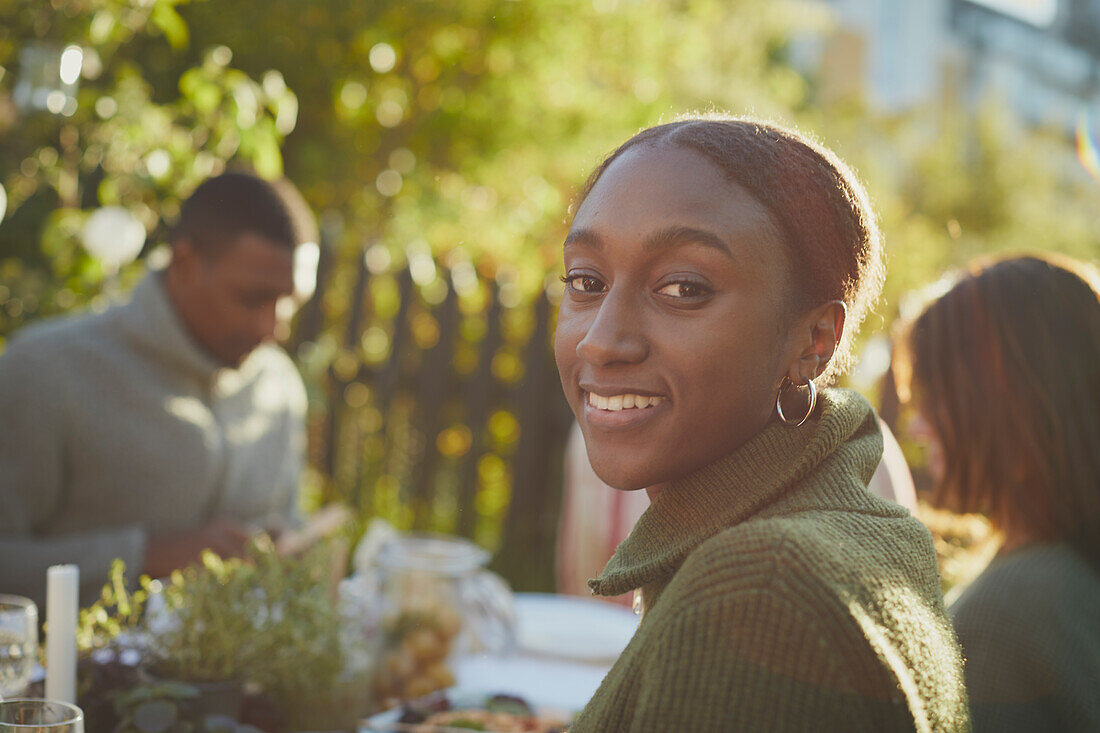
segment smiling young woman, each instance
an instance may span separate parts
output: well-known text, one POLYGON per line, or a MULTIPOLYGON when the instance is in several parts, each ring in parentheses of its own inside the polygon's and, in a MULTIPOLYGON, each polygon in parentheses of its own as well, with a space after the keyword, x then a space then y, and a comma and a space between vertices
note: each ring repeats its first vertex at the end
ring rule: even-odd
POLYGON ((754 730, 965 731, 968 721, 959 654, 943 606, 931 537, 903 508, 872 496, 865 487, 883 452, 881 434, 868 403, 852 391, 819 388, 846 365, 850 339, 879 290, 883 274, 881 244, 866 195, 855 177, 833 154, 790 130, 749 119, 688 119, 645 130, 621 146, 593 173, 581 196, 565 246, 565 292, 559 314, 555 348, 563 388, 584 435, 590 462, 602 480, 620 490, 646 489, 654 501, 591 588, 602 596, 638 590, 645 613, 638 632, 572 728, 574 732, 754 730))

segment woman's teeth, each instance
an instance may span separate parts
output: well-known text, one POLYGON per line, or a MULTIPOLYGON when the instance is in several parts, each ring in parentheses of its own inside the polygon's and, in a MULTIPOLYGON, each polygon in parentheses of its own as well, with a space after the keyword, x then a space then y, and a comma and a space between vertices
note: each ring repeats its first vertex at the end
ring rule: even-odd
POLYGON ((626 409, 653 407, 666 399, 660 396, 646 396, 631 394, 624 394, 605 397, 594 393, 588 393, 588 403, 597 409, 615 411, 626 409))

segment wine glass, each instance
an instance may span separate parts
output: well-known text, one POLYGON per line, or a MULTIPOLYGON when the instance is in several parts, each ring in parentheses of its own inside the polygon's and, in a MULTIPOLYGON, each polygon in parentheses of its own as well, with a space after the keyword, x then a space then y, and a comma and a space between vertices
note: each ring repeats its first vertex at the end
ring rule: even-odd
POLYGON ((61 701, 38 699, 15 699, 0 702, 0 733, 83 733, 83 712, 79 707, 61 701))
POLYGON ((38 614, 36 605, 28 598, 10 595, 0 595, 0 700, 23 693, 30 681, 33 672, 37 652, 38 636, 38 614))

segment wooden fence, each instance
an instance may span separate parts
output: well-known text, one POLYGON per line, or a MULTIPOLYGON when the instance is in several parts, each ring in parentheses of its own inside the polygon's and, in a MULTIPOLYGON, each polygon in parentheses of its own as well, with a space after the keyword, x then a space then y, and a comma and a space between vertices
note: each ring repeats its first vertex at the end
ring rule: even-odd
POLYGON ((451 272, 433 260, 413 262, 394 271, 368 265, 369 257, 361 257, 350 294, 334 300, 332 290, 334 261, 331 248, 323 245, 316 293, 300 312, 291 351, 303 355, 328 345, 327 367, 319 380, 325 406, 311 420, 311 463, 326 477, 331 497, 348 502, 363 520, 380 515, 404 529, 440 531, 462 535, 495 550, 493 566, 519 590, 552 590, 554 583, 554 552, 561 495, 563 449, 571 419, 552 358, 553 304, 545 292, 533 302, 521 302, 494 281, 482 280, 468 264, 451 272))

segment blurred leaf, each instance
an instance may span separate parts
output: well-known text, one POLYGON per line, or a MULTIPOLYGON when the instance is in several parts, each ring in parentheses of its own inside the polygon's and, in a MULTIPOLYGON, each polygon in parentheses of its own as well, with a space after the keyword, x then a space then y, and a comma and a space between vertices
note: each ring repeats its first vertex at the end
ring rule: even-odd
POLYGON ((151 19, 154 25, 162 31, 172 48, 178 51, 186 48, 189 42, 189 33, 187 24, 172 5, 162 0, 155 3, 151 19))

